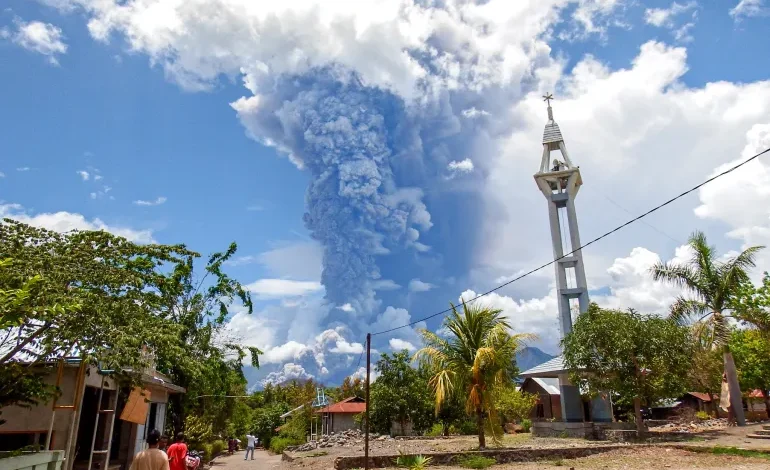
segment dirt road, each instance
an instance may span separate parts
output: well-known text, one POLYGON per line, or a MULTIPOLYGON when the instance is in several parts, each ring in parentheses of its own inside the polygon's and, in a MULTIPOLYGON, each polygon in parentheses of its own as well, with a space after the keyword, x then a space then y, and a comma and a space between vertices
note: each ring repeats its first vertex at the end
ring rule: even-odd
POLYGON ((279 468, 281 461, 281 455, 270 455, 266 450, 255 450, 253 460, 244 460, 245 451, 241 451, 231 456, 222 456, 215 459, 212 463, 211 470, 273 470, 279 468))

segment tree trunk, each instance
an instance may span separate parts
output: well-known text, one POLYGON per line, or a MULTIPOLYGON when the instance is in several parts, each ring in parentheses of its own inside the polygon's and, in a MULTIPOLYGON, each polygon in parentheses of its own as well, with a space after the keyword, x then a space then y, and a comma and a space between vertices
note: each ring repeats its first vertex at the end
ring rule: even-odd
POLYGON ((641 399, 638 397, 634 397, 634 406, 635 418, 637 430, 637 437, 642 438, 644 434, 644 426, 641 409, 641 399))
POLYGON ((719 409, 718 400, 715 400, 714 394, 712 392, 708 392, 708 395, 710 400, 709 405, 709 409, 714 412, 715 418, 720 418, 720 413, 719 409))
MULTIPOLYGON (((442 425, 442 432, 443 436, 449 436, 450 426, 448 422, 443 422, 442 425)), ((770 408, 769 406, 768 411, 770 414, 770 408)))
POLYGON ((766 408, 766 412, 769 419, 770 417, 770 397, 768 393, 768 390, 764 389, 763 392, 764 397, 764 401, 766 408))
POLYGON ((482 450, 486 449, 485 442, 485 438, 483 424, 483 412, 481 407, 477 407, 476 414, 477 412, 477 423, 479 443, 479 449, 482 450))
POLYGON ((723 354, 724 362, 724 366, 729 388, 730 404, 738 426, 746 426, 742 400, 742 396, 739 384, 735 365, 732 354, 726 346, 723 354))

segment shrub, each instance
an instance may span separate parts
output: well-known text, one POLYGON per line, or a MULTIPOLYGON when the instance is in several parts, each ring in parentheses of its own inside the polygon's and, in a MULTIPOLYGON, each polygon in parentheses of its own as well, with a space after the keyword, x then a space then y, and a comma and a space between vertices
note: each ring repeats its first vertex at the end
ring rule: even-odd
POLYGON ((710 419, 710 415, 707 412, 703 411, 698 411, 695 415, 697 419, 702 420, 706 420, 710 419))
POLYGON ((407 468, 410 470, 424 470, 427 465, 432 461, 432 457, 427 457, 420 455, 409 455, 401 454, 396 460, 396 465, 403 468, 407 468))
POLYGON ((470 455, 462 457, 458 461, 458 463, 461 467, 473 469, 484 469, 489 467, 495 464, 496 460, 492 458, 485 457, 480 455, 470 455))
POLYGON ((217 456, 225 450, 227 446, 223 440, 215 440, 211 445, 211 451, 212 453, 211 458, 213 458, 217 456))
POLYGON ((426 433, 427 436, 442 436, 443 434, 443 425, 440 423, 435 423, 426 433))
POLYGON ((527 433, 531 431, 532 423, 533 422, 529 419, 522 419, 521 424, 523 432, 527 433))
POLYGON ((206 463, 213 459, 212 450, 212 445, 207 443, 200 445, 201 451, 200 449, 202 463, 206 463))
POLYGON ((270 441, 270 451, 276 454, 282 454, 286 448, 291 446, 304 444, 304 440, 296 439, 295 438, 279 436, 280 437, 273 437, 270 441))
POLYGON ((464 420, 457 424, 454 428, 457 434, 464 435, 475 435, 478 431, 477 426, 475 422, 471 420, 464 420))

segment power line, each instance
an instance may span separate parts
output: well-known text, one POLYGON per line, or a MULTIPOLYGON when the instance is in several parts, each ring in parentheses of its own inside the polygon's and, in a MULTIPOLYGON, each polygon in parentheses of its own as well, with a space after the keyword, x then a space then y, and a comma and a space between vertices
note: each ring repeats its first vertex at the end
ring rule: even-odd
MULTIPOLYGON (((555 263, 562 259, 575 253, 599 241, 658 210, 687 195, 715 180, 730 173, 766 153, 770 152, 770 147, 761 152, 734 166, 710 178, 634 218, 595 238, 570 252, 531 270, 483 293, 465 302, 469 303, 494 292, 555 263)), ((371 334, 374 336, 387 333, 408 327, 446 313, 450 312, 452 308, 448 308, 430 315, 400 326, 378 332, 371 334)))

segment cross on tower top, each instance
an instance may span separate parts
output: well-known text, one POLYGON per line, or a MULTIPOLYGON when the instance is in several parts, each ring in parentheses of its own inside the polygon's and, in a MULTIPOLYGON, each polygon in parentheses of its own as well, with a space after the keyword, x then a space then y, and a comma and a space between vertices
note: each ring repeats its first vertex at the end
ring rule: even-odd
POLYGON ((543 97, 544 101, 546 101, 548 106, 547 109, 548 114, 548 118, 550 122, 554 121, 552 109, 550 102, 550 101, 554 99, 553 94, 549 93, 546 93, 543 97))

